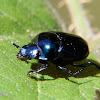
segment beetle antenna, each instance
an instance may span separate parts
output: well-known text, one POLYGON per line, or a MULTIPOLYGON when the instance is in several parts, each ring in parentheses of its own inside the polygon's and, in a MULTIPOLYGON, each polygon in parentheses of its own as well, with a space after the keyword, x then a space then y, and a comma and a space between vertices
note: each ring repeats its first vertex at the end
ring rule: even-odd
POLYGON ((11 43, 17 48, 22 48, 15 43, 11 43))
POLYGON ((29 37, 32 43, 32 38, 30 34, 29 37))

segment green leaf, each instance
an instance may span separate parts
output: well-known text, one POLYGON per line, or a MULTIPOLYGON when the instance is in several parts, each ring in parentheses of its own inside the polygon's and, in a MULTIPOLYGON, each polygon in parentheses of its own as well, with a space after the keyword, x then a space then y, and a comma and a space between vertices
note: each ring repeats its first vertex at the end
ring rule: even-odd
MULTIPOLYGON (((54 18, 52 13, 49 10, 44 0, 9 0, 0 0, 0 100, 92 100, 94 97, 94 92, 96 88, 100 88, 100 78, 99 80, 100 75, 98 70, 95 66, 91 66, 77 76, 75 77, 68 77, 68 74, 63 72, 63 71, 56 69, 54 65, 50 63, 51 65, 50 67, 42 72, 37 74, 33 74, 33 76, 29 77, 28 78, 27 74, 29 70, 30 72, 31 68, 37 68, 36 63, 37 65, 37 61, 35 60, 27 61, 30 63, 25 63, 27 62, 19 60, 16 58, 16 54, 20 50, 15 48, 12 44, 12 42, 14 42, 21 46, 22 46, 30 42, 29 35, 30 34, 34 37, 39 33, 45 31, 60 30, 54 18), (86 73, 92 73, 88 75, 86 73)), ((90 58, 93 58, 92 54, 90 58)))

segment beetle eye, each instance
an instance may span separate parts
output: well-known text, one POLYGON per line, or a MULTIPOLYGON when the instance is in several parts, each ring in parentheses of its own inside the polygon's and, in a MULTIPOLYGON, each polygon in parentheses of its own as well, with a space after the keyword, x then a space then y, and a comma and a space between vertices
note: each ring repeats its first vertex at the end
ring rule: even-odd
POLYGON ((25 48, 21 48, 21 53, 24 57, 26 54, 26 49, 25 48))

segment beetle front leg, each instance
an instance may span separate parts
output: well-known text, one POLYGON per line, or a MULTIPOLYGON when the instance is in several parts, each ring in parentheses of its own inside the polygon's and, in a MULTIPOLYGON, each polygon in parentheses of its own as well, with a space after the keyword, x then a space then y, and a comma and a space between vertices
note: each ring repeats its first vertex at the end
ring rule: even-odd
POLYGON ((48 69, 48 63, 43 63, 39 62, 40 67, 41 68, 37 70, 33 70, 29 71, 27 75, 29 76, 35 73, 41 72, 42 71, 46 69, 47 67, 48 69))

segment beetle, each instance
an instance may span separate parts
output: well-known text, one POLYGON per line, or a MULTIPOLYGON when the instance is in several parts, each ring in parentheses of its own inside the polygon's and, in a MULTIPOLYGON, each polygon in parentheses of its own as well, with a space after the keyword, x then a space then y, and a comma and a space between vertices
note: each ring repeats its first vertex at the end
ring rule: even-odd
POLYGON ((57 69, 60 69, 68 73, 69 73, 70 76, 72 76, 76 75, 85 69, 86 66, 91 65, 96 65, 91 62, 83 63, 85 64, 75 65, 74 62, 76 61, 80 61, 86 58, 89 54, 89 48, 87 43, 84 39, 79 36, 68 33, 62 32, 51 31, 49 32, 43 32, 39 34, 33 39, 31 39, 31 43, 28 44, 21 47, 14 43, 12 44, 18 48, 20 48, 20 50, 16 56, 20 59, 21 56, 30 60, 34 58, 34 59, 38 59, 38 62, 40 66, 40 69, 36 70, 32 70, 28 72, 28 75, 30 75, 34 73, 37 73, 44 70, 49 67, 48 65, 48 61, 49 61, 55 64, 57 69), (74 73, 71 71, 63 67, 64 66, 69 64, 78 67, 84 67, 84 68, 74 73))

